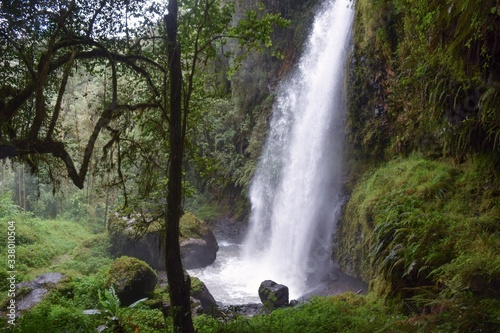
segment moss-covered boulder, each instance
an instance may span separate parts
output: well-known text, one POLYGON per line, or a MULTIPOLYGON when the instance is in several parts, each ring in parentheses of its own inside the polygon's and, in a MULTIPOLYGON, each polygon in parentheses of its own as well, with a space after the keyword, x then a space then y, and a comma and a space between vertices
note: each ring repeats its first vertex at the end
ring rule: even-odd
POLYGON ((261 300, 265 307, 269 308, 270 310, 289 305, 289 290, 287 286, 277 283, 271 280, 264 280, 260 285, 258 291, 259 296, 261 300))
MULTIPOLYGON (((109 220, 108 231, 110 235, 111 243, 110 251, 113 256, 129 256, 137 258, 144 261, 154 268, 162 270, 165 269, 164 245, 162 242, 163 227, 164 223, 161 219, 156 219, 138 214, 121 215, 116 213, 109 220)), ((180 223, 180 237, 182 257, 184 268, 188 269, 205 267, 213 263, 215 259, 219 247, 215 237, 212 231, 204 221, 198 218, 193 213, 185 213, 182 217, 180 223)))
POLYGON ((115 260, 111 265, 108 273, 108 277, 106 283, 108 287, 113 287, 122 305, 127 306, 140 299, 151 296, 155 288, 157 281, 157 275, 149 265, 143 261, 132 257, 123 256, 115 260))
POLYGON ((185 213, 182 218, 180 225, 181 247, 181 251, 184 268, 189 269, 205 267, 211 264, 215 261, 217 252, 219 247, 215 237, 211 229, 207 226, 205 222, 199 219, 193 213, 185 213))

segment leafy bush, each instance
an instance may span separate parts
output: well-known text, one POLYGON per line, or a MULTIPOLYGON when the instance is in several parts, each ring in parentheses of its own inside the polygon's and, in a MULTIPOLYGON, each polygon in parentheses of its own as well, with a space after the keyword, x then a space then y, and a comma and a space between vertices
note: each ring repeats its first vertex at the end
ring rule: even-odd
POLYGON ((133 333, 137 332, 150 333, 154 333, 163 331, 167 332, 171 331, 172 327, 171 320, 165 319, 162 313, 159 309, 150 309, 140 305, 134 308, 123 308, 120 313, 121 323, 126 333, 133 333))
POLYGON ((0 218, 16 216, 19 212, 19 208, 12 200, 12 193, 10 192, 5 192, 7 193, 0 194, 0 218))

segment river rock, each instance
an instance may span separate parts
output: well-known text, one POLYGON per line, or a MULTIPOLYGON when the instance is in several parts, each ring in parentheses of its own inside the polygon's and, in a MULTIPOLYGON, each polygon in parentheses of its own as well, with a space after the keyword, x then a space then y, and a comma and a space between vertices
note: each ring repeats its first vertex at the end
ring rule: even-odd
POLYGON ((216 251, 213 250, 216 240, 208 241, 204 239, 198 239, 190 238, 185 240, 180 243, 182 259, 183 265, 185 269, 193 269, 205 267, 211 264, 215 261, 216 257, 216 251))
POLYGON ((274 309, 280 307, 288 305, 289 301, 289 291, 287 286, 279 284, 271 280, 265 280, 260 285, 258 293, 261 300, 264 306, 268 306, 274 309))
POLYGON ((244 316, 249 318, 257 315, 263 313, 263 304, 251 303, 246 304, 238 305, 224 305, 220 307, 221 310, 224 314, 224 318, 228 320, 235 319, 241 316, 244 316))
MULTIPOLYGON (((137 258, 146 262, 153 268, 164 271, 165 267, 164 246, 162 243, 163 225, 163 221, 159 220, 153 221, 152 218, 137 214, 132 214, 125 216, 117 213, 110 219, 108 229, 111 237, 111 254, 115 256, 128 256, 137 258)), ((206 267, 214 262, 219 248, 217 241, 212 231, 205 222, 199 219, 193 213, 185 213, 182 217, 180 223, 180 233, 181 251, 184 268, 189 269, 206 267)))
POLYGON ((113 287, 122 305, 127 306, 143 298, 146 298, 151 296, 155 288, 157 280, 157 276, 156 274, 147 263, 136 258, 123 256, 117 259, 111 264, 108 274, 107 285, 109 287, 113 287))

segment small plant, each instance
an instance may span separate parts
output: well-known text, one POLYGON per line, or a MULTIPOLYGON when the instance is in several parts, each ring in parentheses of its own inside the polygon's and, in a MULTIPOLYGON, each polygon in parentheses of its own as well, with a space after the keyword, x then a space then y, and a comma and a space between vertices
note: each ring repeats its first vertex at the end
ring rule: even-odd
MULTIPOLYGON (((123 332, 123 328, 120 322, 119 312, 121 307, 121 303, 112 285, 109 289, 102 292, 98 289, 98 295, 99 301, 104 309, 104 313, 106 314, 108 320, 104 329, 108 329, 109 328, 111 332, 123 332)), ((146 298, 142 298, 133 303, 128 306, 128 308, 133 308, 148 299, 146 298)))
POLYGON ((116 317, 117 317, 121 304, 119 299, 113 287, 110 287, 107 291, 105 290, 102 294, 100 289, 99 291, 98 289, 98 295, 99 301, 104 309, 105 313, 107 313, 111 318, 116 317))

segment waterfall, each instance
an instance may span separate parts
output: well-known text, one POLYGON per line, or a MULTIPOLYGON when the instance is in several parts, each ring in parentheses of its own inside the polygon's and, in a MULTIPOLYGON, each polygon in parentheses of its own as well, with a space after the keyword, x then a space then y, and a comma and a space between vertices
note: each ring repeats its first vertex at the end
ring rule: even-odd
POLYGON ((288 286, 292 297, 303 295, 319 283, 322 278, 332 270, 331 253, 332 236, 341 205, 342 140, 343 134, 342 122, 344 109, 343 89, 345 57, 353 16, 352 1, 332 0, 324 3, 316 16, 305 50, 296 69, 289 79, 282 83, 275 103, 268 137, 250 189, 250 198, 252 207, 249 231, 243 246, 243 260, 254 262, 262 276, 288 286))
POLYGON ((251 213, 248 234, 240 249, 238 244, 222 244, 217 259, 212 266, 188 272, 202 279, 217 300, 227 304, 239 304, 260 302, 257 292, 261 281, 269 279, 288 286, 291 299, 298 298, 317 287, 332 270, 331 252, 332 236, 341 205, 341 188, 343 120, 345 105, 343 93, 345 55, 354 13, 350 0, 325 0, 316 15, 304 52, 296 69, 289 78, 281 83, 273 110, 268 137, 250 189, 251 213))

